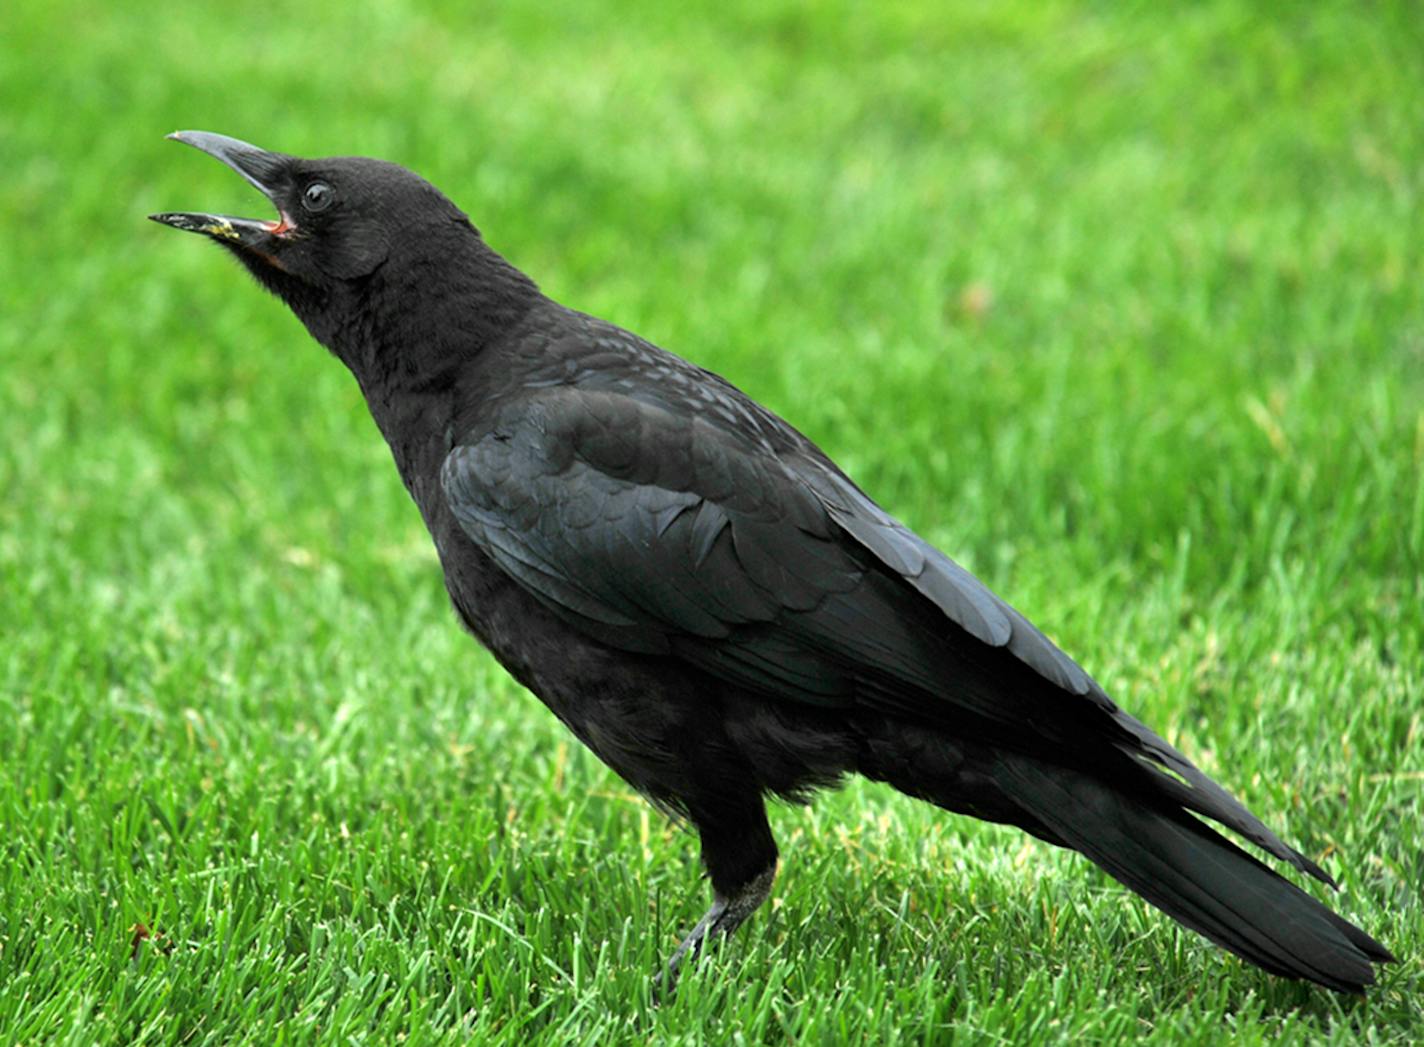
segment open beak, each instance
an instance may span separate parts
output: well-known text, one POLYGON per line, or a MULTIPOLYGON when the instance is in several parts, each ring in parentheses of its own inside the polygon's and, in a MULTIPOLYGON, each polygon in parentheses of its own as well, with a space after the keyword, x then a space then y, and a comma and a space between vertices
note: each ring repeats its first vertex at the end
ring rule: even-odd
MULTIPOLYGON (((275 198, 284 170, 293 159, 283 154, 269 152, 231 137, 200 131, 178 131, 166 136, 192 146, 219 159, 233 169, 277 206, 275 198)), ((270 237, 284 235, 292 229, 292 224, 278 207, 281 221, 266 221, 199 212, 168 212, 149 215, 151 220, 183 230, 205 234, 215 239, 249 247, 270 241, 270 237)))

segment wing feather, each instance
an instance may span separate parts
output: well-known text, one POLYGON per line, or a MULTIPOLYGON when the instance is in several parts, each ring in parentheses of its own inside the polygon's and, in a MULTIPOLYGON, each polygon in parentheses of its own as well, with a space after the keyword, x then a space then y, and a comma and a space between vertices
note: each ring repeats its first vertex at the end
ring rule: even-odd
POLYGON ((1223 822, 1272 853, 1323 879, 1320 868, 1280 841, 1255 817, 1163 740, 1120 711, 1088 674, 1029 622, 959 565, 884 512, 799 434, 706 376, 679 376, 697 402, 667 403, 645 388, 544 384, 505 404, 486 425, 468 433, 447 457, 440 477, 448 504, 463 531, 536 599, 587 633, 624 650, 675 654, 731 682, 780 698, 833 707, 862 703, 899 714, 942 720, 1079 758, 1113 749, 1170 773, 1153 775, 1161 795, 1223 822))

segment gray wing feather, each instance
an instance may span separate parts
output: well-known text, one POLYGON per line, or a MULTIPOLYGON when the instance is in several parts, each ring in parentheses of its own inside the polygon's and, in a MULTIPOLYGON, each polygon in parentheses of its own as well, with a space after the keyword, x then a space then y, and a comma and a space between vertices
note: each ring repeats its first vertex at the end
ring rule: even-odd
POLYGON ((1037 628, 980 582, 976 577, 883 511, 872 500, 840 474, 824 468, 810 478, 835 521, 882 562, 942 610, 944 614, 976 639, 993 647, 1003 647, 1061 689, 1080 696, 1090 695, 1104 702, 1109 701, 1085 671, 1047 639, 1037 628))
MULTIPOLYGON (((508 571, 554 608, 630 635, 623 638, 638 649, 667 650, 667 636, 680 631, 702 638, 724 637, 735 627, 816 611, 829 636, 918 686, 937 689, 925 676, 924 637, 903 633, 893 614, 852 625, 851 620, 891 607, 897 596, 878 590, 865 607, 827 597, 863 587, 867 563, 853 551, 862 548, 973 638, 993 648, 1003 648, 1059 688, 1110 709, 1114 706, 1081 668, 967 571, 888 515, 834 468, 811 456, 770 454, 695 416, 686 416, 625 395, 567 387, 549 388, 507 409, 489 430, 471 434, 450 453, 441 476, 448 500, 461 526, 508 571)), ((813 629, 801 641, 817 644, 813 629)))

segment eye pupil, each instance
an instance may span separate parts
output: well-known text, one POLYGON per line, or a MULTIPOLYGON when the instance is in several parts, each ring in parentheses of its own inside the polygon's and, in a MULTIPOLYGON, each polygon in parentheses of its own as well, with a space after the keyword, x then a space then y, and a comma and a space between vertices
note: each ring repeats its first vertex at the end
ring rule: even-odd
POLYGON ((323 210, 331 204, 334 194, 330 186, 323 182, 312 182, 304 191, 304 204, 309 211, 318 211, 323 210))

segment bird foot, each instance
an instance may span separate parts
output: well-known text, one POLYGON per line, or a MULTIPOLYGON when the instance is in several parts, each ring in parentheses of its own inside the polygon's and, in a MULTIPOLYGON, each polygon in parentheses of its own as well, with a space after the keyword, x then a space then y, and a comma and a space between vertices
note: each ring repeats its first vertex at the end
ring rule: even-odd
POLYGON ((676 949, 661 972, 654 979, 654 995, 658 998, 669 996, 675 991, 678 975, 683 963, 698 954, 706 943, 714 936, 728 937, 769 897, 775 873, 774 864, 729 895, 715 894, 712 905, 676 949))

